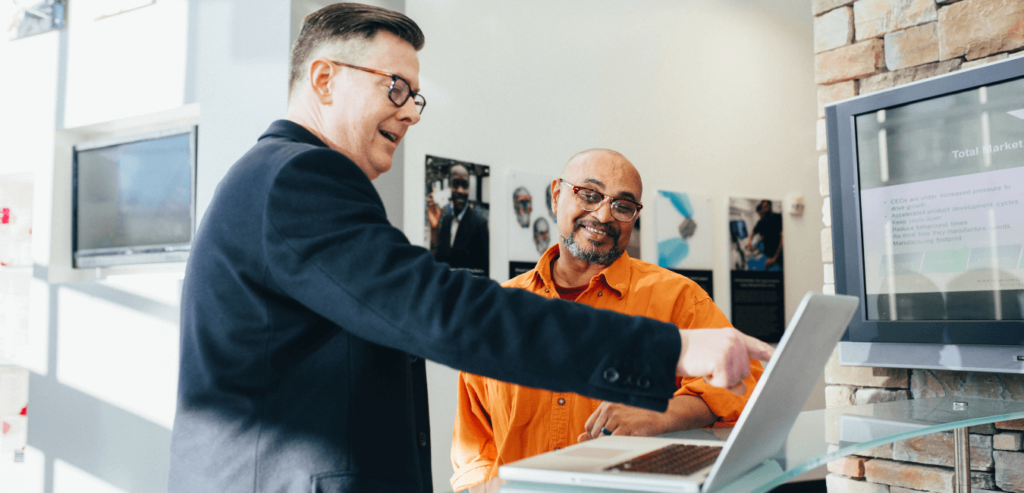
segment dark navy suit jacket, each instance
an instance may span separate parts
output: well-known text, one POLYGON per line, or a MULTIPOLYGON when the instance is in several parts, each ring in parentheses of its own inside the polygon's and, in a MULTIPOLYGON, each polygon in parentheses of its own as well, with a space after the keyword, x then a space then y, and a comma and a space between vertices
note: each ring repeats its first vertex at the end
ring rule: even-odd
POLYGON ((429 492, 431 488, 426 390, 422 357, 462 370, 524 385, 563 391, 664 411, 675 387, 673 375, 681 344, 674 326, 541 297, 446 267, 388 223, 381 200, 365 174, 345 156, 328 148, 304 127, 284 120, 273 123, 256 145, 231 168, 219 186, 194 240, 183 288, 178 403, 172 438, 170 489, 172 493, 229 492, 429 492))
POLYGON ((446 213, 442 218, 438 234, 436 260, 447 263, 452 267, 469 269, 476 275, 489 276, 489 232, 487 220, 477 215, 475 211, 471 209, 466 211, 458 227, 454 241, 451 238, 451 228, 454 215, 446 213))

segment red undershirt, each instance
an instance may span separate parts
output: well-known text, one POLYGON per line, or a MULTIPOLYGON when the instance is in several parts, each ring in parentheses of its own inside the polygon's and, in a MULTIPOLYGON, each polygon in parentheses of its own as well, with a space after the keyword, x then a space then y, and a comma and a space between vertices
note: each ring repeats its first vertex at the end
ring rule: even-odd
MULTIPOLYGON (((563 300, 575 301, 589 286, 589 283, 578 287, 568 288, 561 286, 554 280, 554 276, 552 274, 552 282, 554 283, 556 291, 563 300)), ((554 264, 558 257, 556 256, 551 263, 551 272, 554 273, 554 264)))

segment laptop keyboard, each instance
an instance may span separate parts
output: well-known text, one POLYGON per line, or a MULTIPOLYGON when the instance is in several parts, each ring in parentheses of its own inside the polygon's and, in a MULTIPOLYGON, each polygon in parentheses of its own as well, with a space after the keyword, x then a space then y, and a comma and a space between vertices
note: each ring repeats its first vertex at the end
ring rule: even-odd
POLYGON ((612 470, 626 472, 638 472, 677 475, 690 475, 714 463, 723 448, 718 446, 704 446, 677 444, 673 444, 606 468, 605 470, 612 470))

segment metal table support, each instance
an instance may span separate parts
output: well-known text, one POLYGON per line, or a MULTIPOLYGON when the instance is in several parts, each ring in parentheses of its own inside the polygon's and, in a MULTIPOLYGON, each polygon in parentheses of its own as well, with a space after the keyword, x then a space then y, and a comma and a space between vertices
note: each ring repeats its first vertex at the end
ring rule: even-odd
MULTIPOLYGON (((971 493, 971 488, 969 435, 967 426, 960 428, 956 428, 953 433, 954 459, 954 480, 953 489, 954 493, 971 493)), ((954 401, 953 406, 954 411, 966 411, 968 403, 963 401, 954 401)))

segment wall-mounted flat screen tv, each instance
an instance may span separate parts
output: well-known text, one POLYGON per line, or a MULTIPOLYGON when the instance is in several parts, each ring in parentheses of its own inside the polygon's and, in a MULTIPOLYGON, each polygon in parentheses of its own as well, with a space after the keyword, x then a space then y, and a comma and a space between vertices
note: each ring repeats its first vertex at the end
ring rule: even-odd
POLYGON ((197 127, 190 126, 114 139, 84 143, 74 146, 73 183, 72 255, 74 268, 90 268, 183 261, 187 259, 195 228, 195 191, 197 127))
POLYGON ((840 347, 841 363, 918 368, 941 368, 1024 373, 1024 167, 1024 59, 1013 59, 844 101, 826 108, 836 282, 836 292, 859 296, 863 304, 840 347))

